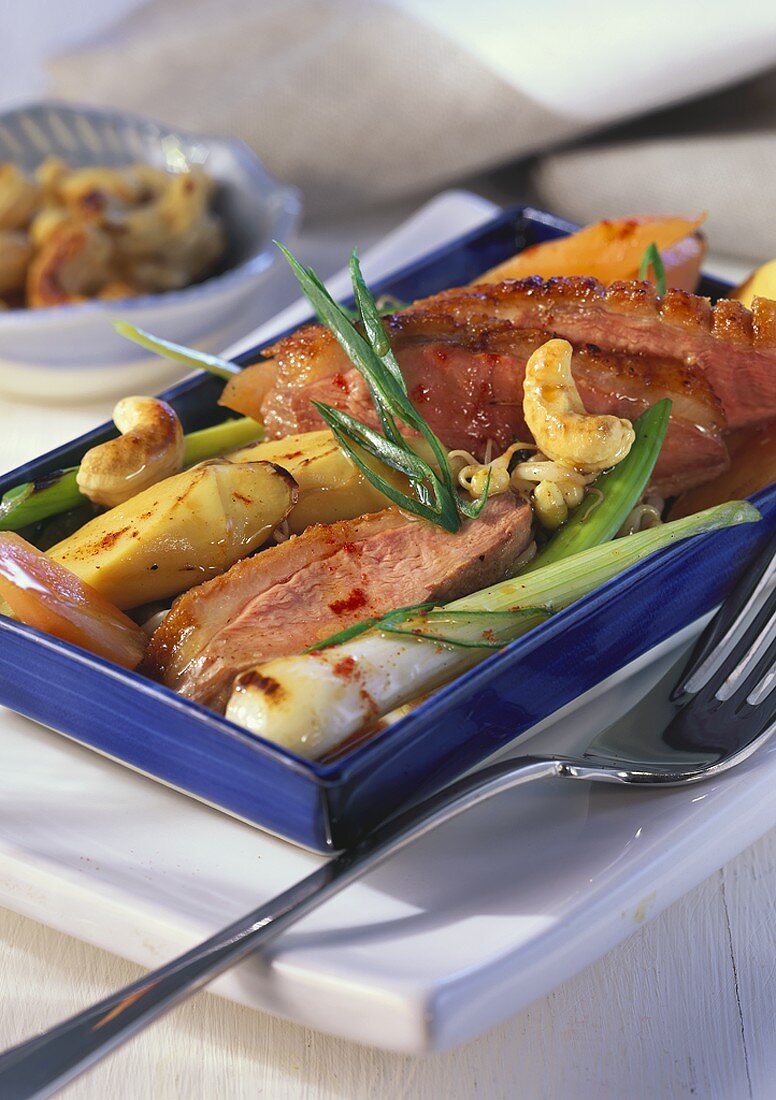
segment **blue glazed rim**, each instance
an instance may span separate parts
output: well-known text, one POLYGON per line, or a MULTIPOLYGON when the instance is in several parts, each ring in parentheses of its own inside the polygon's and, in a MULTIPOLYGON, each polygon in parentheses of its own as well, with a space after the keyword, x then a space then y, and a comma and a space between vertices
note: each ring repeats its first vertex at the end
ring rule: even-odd
MULTIPOLYGON (((75 666, 114 681, 119 680, 183 717, 188 716, 294 771, 323 790, 341 791, 367 769, 370 762, 389 756, 392 750, 411 745, 414 735, 451 707, 463 704, 480 686, 535 649, 555 643, 563 631, 599 614, 613 595, 673 566, 681 570, 682 562, 702 545, 720 536, 723 532, 710 532, 665 549, 619 575, 453 681, 403 719, 328 763, 318 763, 299 757, 275 743, 263 739, 194 702, 175 694, 170 689, 120 668, 85 651, 8 619, 0 622, 0 631, 31 639, 53 653, 63 653, 75 666)), ((539 226, 549 236, 560 236, 575 226, 551 214, 525 206, 502 212, 485 224, 450 242, 374 285, 376 292, 400 293, 402 284, 411 284, 422 273, 465 251, 470 244, 479 244, 492 232, 539 226)), ((0 494, 12 485, 57 468, 77 460, 96 440, 116 434, 111 425, 105 425, 19 468, 0 478, 0 494)), ((203 373, 165 392, 164 397, 176 403, 197 397, 200 417, 202 402, 210 403, 206 410, 208 424, 217 421, 223 412, 211 401, 223 384, 203 373)), ((776 515, 776 485, 755 495, 754 501, 776 515)), ((725 284, 706 279, 705 290, 719 295, 725 288, 725 284)), ((246 364, 258 358, 258 347, 241 355, 235 362, 246 364)), ((671 636, 677 628, 670 621, 652 644, 671 636)), ((480 269, 490 266, 485 258, 480 269)))
POLYGON ((161 144, 164 139, 171 138, 210 149, 217 147, 227 149, 258 186, 268 216, 267 243, 261 250, 226 270, 183 288, 113 301, 91 301, 46 307, 34 310, 13 309, 0 313, 0 331, 28 325, 32 316, 41 326, 61 323, 64 309, 67 317, 93 316, 146 310, 192 302, 243 285, 269 269, 278 259, 273 241, 286 241, 296 229, 302 210, 301 193, 295 186, 283 183, 270 174, 253 150, 243 140, 205 135, 166 125, 135 113, 87 106, 53 99, 18 106, 0 114, 0 127, 17 116, 51 111, 92 119, 119 126, 129 125, 161 144))

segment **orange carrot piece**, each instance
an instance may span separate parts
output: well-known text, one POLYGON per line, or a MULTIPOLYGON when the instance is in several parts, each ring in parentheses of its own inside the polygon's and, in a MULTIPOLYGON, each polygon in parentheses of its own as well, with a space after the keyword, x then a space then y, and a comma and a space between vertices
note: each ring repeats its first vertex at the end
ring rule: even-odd
MULTIPOLYGON (((605 284, 620 280, 637 279, 644 250, 653 242, 663 255, 687 238, 696 239, 697 230, 705 219, 703 215, 696 218, 641 216, 601 221, 586 227, 566 237, 531 246, 477 278, 476 283, 488 283, 537 275, 543 278, 555 276, 586 275, 595 277, 605 284)), ((686 265, 689 250, 693 252, 693 245, 688 245, 679 259, 686 265)), ((697 242, 694 249, 699 264, 703 249, 697 242)), ((669 278, 668 285, 678 285, 669 278)))

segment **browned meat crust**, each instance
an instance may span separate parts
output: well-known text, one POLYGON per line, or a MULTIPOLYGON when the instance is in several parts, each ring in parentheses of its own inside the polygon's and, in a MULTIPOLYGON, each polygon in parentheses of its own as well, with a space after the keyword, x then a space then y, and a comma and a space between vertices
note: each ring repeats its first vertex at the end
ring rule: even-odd
MULTIPOLYGON (((763 416, 769 401, 776 414, 776 327, 772 304, 759 304, 752 314, 736 303, 720 303, 712 309, 708 300, 673 289, 660 301, 649 283, 621 283, 605 288, 594 279, 573 277, 547 280, 531 279, 443 292, 385 320, 412 398, 449 448, 466 448, 481 457, 489 439, 501 447, 527 434, 522 414, 522 384, 526 358, 551 335, 565 336, 575 347, 574 370, 589 411, 633 417, 661 397, 670 397, 674 406, 668 438, 656 472, 655 485, 665 492, 677 492, 715 476, 727 466, 727 452, 721 435, 727 421, 710 376, 718 377, 723 390, 728 376, 736 375, 728 402, 737 420, 763 416)), ((367 389, 334 337, 322 326, 310 325, 265 350, 273 358, 248 368, 225 388, 222 402, 239 411, 263 418, 270 436, 320 428, 321 422, 311 403, 316 399, 349 411, 367 422, 376 423, 367 389)))

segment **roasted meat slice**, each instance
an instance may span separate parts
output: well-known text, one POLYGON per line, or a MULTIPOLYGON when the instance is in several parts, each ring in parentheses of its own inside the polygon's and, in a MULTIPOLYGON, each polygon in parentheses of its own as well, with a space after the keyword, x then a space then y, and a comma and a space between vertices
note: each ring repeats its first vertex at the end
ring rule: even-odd
POLYGON ((530 539, 531 512, 527 504, 510 493, 492 498, 479 519, 466 522, 456 535, 392 508, 351 520, 311 527, 302 534, 237 564, 226 574, 200 586, 180 598, 151 640, 145 667, 151 675, 190 698, 223 710, 237 674, 271 657, 297 653, 350 624, 409 604, 452 599, 507 577, 530 539))
MULTIPOLYGON (((661 396, 670 396, 675 403, 669 435, 656 472, 656 486, 668 492, 679 491, 718 475, 728 463, 721 430, 757 423, 776 417, 776 303, 756 298, 751 311, 731 300, 716 302, 674 289, 660 299, 648 282, 617 282, 607 288, 591 277, 535 278, 450 290, 415 303, 410 309, 385 320, 413 398, 447 446, 470 449, 481 457, 488 438, 501 445, 522 434, 522 379, 525 360, 540 342, 553 335, 567 338, 575 347, 574 373, 584 378, 584 396, 591 412, 632 416, 661 396)), ((269 434, 278 436, 321 424, 309 401, 322 400, 374 422, 374 415, 363 384, 330 332, 312 324, 266 350, 269 360, 251 366, 226 386, 222 402, 237 411, 264 418, 269 434)))
MULTIPOLYGON (((522 328, 512 320, 474 314, 467 319, 451 316, 447 310, 453 291, 388 319, 390 335, 413 401, 448 447, 465 449, 482 458, 489 439, 502 449, 516 439, 530 439, 523 417, 523 381, 526 360, 551 334, 543 327, 522 328)), ((672 398, 673 412, 666 443, 656 471, 655 485, 663 491, 673 493, 708 479, 725 469, 728 455, 721 435, 724 419, 720 405, 702 371, 662 351, 620 352, 598 344, 576 342, 573 370, 588 411, 632 418, 662 397, 672 398)), ((367 387, 329 331, 319 326, 309 326, 271 348, 274 359, 251 366, 227 385, 221 401, 237 410, 263 419, 270 435, 277 436, 321 427, 320 419, 311 402, 316 399, 346 410, 369 423, 377 424, 367 387)))
POLYGON ((432 310, 460 323, 479 322, 485 317, 507 321, 520 328, 538 328, 569 340, 576 347, 594 346, 621 356, 641 355, 672 359, 687 366, 700 368, 722 404, 729 429, 776 417, 776 303, 764 298, 755 299, 751 312, 735 300, 722 299, 712 306, 709 300, 680 290, 670 290, 661 299, 649 282, 616 282, 607 288, 594 279, 577 277, 547 279, 532 278, 499 284, 451 290, 416 303, 411 309, 421 314, 432 310))

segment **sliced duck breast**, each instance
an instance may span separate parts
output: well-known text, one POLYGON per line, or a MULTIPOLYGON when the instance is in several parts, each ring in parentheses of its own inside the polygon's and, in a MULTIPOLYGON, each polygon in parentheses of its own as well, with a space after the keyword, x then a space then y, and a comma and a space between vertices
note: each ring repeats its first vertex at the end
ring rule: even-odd
POLYGON ((237 674, 269 658, 301 652, 329 635, 352 624, 403 606, 450 600, 501 580, 511 573, 531 538, 531 508, 511 492, 491 498, 479 519, 466 521, 454 535, 435 525, 391 508, 355 519, 310 527, 302 534, 237 564, 229 572, 182 595, 150 641, 145 670, 181 694, 217 709, 224 709, 237 674))

